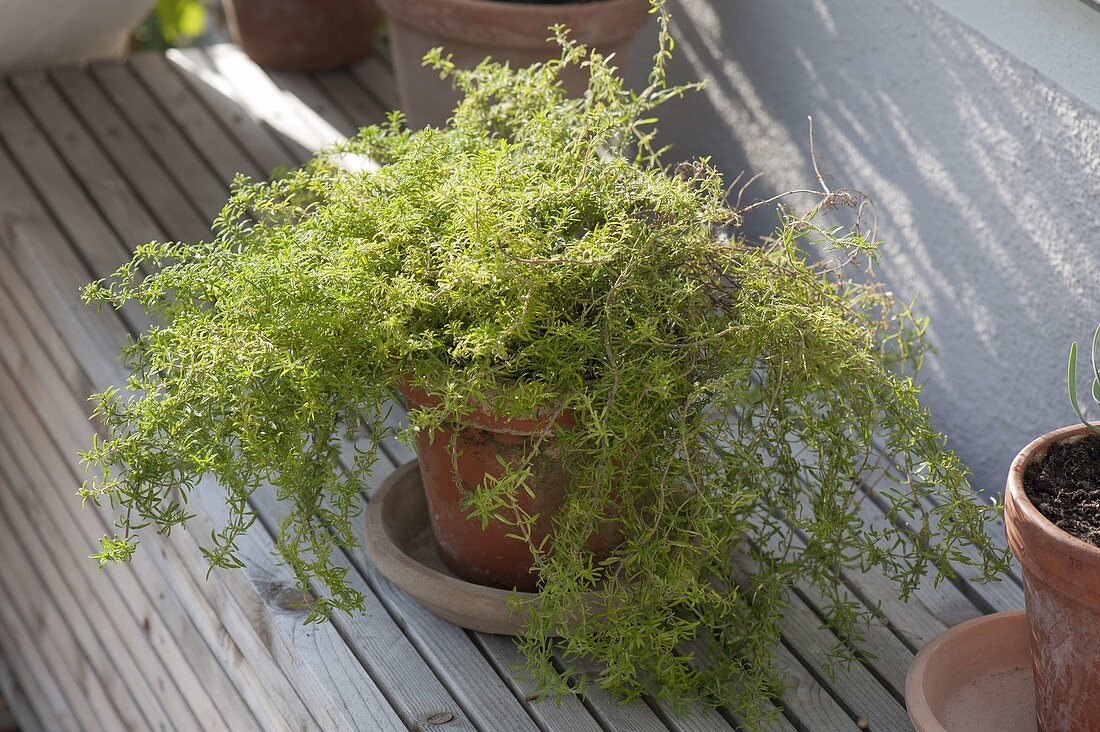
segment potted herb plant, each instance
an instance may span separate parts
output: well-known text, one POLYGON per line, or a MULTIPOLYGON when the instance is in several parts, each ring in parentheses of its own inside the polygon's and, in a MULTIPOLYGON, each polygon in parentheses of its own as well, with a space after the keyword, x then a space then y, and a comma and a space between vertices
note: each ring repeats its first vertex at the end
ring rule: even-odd
MULTIPOLYGON (((782 677, 772 664, 787 587, 811 584, 833 601, 829 625, 846 638, 858 616, 839 579, 846 568, 876 566, 897 580, 903 597, 927 575, 947 575, 967 544, 989 577, 1004 565, 983 527, 995 509, 970 494, 965 470, 932 427, 913 379, 899 372, 919 362, 923 325, 878 284, 844 274, 854 261, 878 255, 871 237, 819 223, 829 208, 867 204, 855 191, 822 189, 820 202, 801 215, 782 208, 780 227, 764 245, 745 243, 735 233, 744 210, 727 202, 725 180, 703 160, 666 167, 653 147, 653 109, 686 89, 666 84, 667 26, 662 25, 661 48, 645 90, 628 91, 609 59, 558 34, 560 57, 524 69, 489 63, 461 71, 439 51, 428 56, 431 67, 454 79, 463 96, 448 127, 409 130, 399 113, 277 181, 238 181, 208 243, 148 243, 110 279, 88 286, 86 299, 118 307, 136 300, 164 321, 124 351, 133 374, 127 388, 97 395, 103 436, 85 456, 96 468, 81 494, 120 505, 119 533, 103 539, 99 561, 125 560, 134 553, 141 524, 164 532, 187 521, 187 499, 207 473, 224 489, 231 519, 206 552, 215 567, 239 567, 234 543, 253 521, 248 495, 260 484, 273 483, 290 510, 277 537, 277 549, 309 594, 313 620, 362 607, 362 599, 331 560, 337 545, 352 545, 362 489, 380 442, 395 432, 381 416, 398 391, 405 395, 427 491, 479 530, 507 533, 518 550, 519 578, 532 576, 538 594, 521 639, 532 677, 548 692, 584 691, 553 665, 552 649, 603 664, 591 681, 630 699, 650 691, 674 700, 733 704, 748 719, 758 718, 782 677), (880 495, 897 521, 910 516, 914 533, 866 527, 858 516, 856 476, 871 457, 879 436, 893 452, 911 492, 880 495), (339 467, 340 439, 371 423, 351 471, 339 467), (591 75, 586 95, 574 98, 562 87, 563 72, 583 65, 591 75), (847 262, 812 261, 803 245, 845 251, 847 262), (484 452, 481 464, 462 463, 476 442, 484 452), (928 509, 920 495, 944 499, 928 509)), ((477 553, 477 530, 463 540, 477 553)))
MULTIPOLYGON (((1076 390, 1077 343, 1070 350, 1068 377, 1069 399, 1081 422, 1048 433, 1030 443, 1014 459, 1008 477, 1005 505, 1006 538, 1023 571, 1025 599, 1036 685, 1036 712, 1041 730, 1088 729, 1100 718, 1100 426, 1086 422, 1079 406, 1076 390)), ((1100 327, 1093 338, 1093 397, 1100 402, 1100 372, 1096 369, 1100 327)))
MULTIPOLYGON (((625 67, 628 48, 647 19, 651 0, 580 0, 573 2, 558 0, 379 0, 387 15, 396 78, 403 111, 412 127, 444 124, 458 100, 458 92, 434 70, 421 64, 423 57, 431 48, 444 47, 459 68, 473 67, 487 57, 519 67, 547 60, 557 55, 557 47, 547 28, 559 24, 571 28, 578 42, 589 44, 606 55, 614 53, 618 67, 625 67)), ((584 67, 564 69, 562 79, 569 91, 579 93, 587 86, 584 67)))
POLYGON ((372 48, 375 32, 382 14, 373 0, 225 0, 226 17, 232 39, 256 63, 270 68, 300 70, 320 70, 342 66, 367 56, 372 48))

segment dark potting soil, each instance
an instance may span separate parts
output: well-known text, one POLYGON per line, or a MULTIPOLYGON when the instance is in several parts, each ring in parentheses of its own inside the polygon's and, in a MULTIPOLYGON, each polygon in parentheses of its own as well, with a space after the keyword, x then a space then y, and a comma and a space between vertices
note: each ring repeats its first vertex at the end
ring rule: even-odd
POLYGON ((1030 463, 1024 472, 1024 489, 1031 503, 1048 519, 1064 531, 1100 548, 1100 436, 1091 434, 1079 441, 1052 445, 1042 460, 1030 463))

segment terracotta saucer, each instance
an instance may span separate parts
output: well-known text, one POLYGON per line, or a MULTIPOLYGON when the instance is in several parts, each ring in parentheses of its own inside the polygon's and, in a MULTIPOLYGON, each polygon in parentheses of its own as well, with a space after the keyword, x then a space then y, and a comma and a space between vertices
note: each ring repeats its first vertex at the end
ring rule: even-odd
POLYGON ((489 633, 514 635, 521 631, 525 613, 512 609, 513 596, 530 603, 537 599, 537 594, 504 590, 478 585, 459 578, 444 565, 437 552, 431 530, 418 462, 412 461, 401 466, 388 476, 372 495, 365 513, 366 526, 365 547, 368 555, 382 574, 434 614, 461 627, 489 633))
POLYGON ((906 706, 918 732, 1036 732, 1034 688, 1028 630, 1025 613, 1020 610, 987 615, 961 624, 937 636, 918 653, 908 672, 906 682, 906 706))

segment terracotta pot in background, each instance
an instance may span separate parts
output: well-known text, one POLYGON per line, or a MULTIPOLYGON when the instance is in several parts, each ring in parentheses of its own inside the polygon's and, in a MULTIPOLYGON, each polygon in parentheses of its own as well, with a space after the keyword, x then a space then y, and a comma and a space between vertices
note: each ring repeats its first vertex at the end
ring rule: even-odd
MULTIPOLYGON (((503 473, 498 457, 513 465, 520 461, 534 436, 543 433, 550 420, 508 420, 495 417, 480 410, 466 416, 467 426, 441 429, 433 434, 422 431, 417 438, 417 454, 437 550, 447 567, 461 578, 486 586, 530 592, 537 591, 537 576, 532 572, 533 556, 528 544, 510 535, 516 533, 515 528, 499 520, 491 520, 484 530, 479 519, 470 519, 460 505, 463 494, 482 484, 487 475, 498 476, 503 473), (449 448, 452 437, 455 441, 459 482, 454 479, 454 465, 449 448)), ((539 514, 532 533, 536 545, 552 533, 554 518, 564 503, 571 477, 550 437, 550 444, 533 467, 533 497, 520 495, 520 506, 529 514, 539 514)), ((609 521, 588 542, 598 560, 608 557, 622 539, 618 526, 609 521)), ((422 391, 402 383, 398 386, 409 408, 435 406, 439 401, 422 391)), ((558 425, 570 425, 572 418, 570 414, 557 418, 558 425)))
MULTIPOLYGON (((441 80, 437 72, 422 65, 422 57, 433 47, 442 46, 462 68, 475 66, 487 56, 520 67, 558 56, 557 46, 549 40, 549 26, 562 23, 572 30, 572 37, 606 54, 615 53, 618 68, 625 68, 628 47, 648 19, 649 0, 600 0, 586 3, 540 4, 486 0, 378 0, 387 13, 393 58, 401 102, 411 127, 440 126, 449 118, 459 98, 448 80, 441 80)), ((587 82, 580 70, 570 69, 564 78, 567 89, 574 94, 582 92, 587 82)))
POLYGON ((1100 721, 1100 549, 1064 532, 1043 516, 1027 497, 1023 482, 1024 472, 1029 463, 1042 458, 1053 444, 1086 437, 1090 433, 1085 425, 1075 425, 1050 432, 1026 446, 1013 461, 1007 481, 1005 521, 1008 542, 1023 570, 1024 590, 1036 684, 1036 704, 1039 728, 1048 732, 1093 729, 1100 721))
POLYGON ((370 53, 376 28, 382 16, 373 0, 225 0, 225 10, 232 39, 256 63, 271 68, 301 70, 318 70, 342 66, 362 58, 370 53))

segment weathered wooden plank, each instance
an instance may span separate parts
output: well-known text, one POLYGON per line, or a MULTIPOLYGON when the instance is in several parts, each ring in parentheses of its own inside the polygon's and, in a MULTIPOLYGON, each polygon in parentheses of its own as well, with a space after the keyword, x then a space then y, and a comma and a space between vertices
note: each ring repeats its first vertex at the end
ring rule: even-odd
MULTIPOLYGON (((15 717, 15 714, 4 697, 2 692, 4 685, 4 677, 11 673, 6 667, 1 656, 0 656, 0 732, 18 732, 18 724, 15 717)), ((33 718, 33 714, 28 711, 28 717, 33 718)))
MULTIPOLYGON (((201 719, 207 720, 205 729, 215 729, 218 712, 206 697, 208 688, 219 692, 219 707, 230 716, 234 729, 251 729, 255 722, 243 705, 215 659, 208 652, 196 653, 204 643, 196 643, 195 630, 175 601, 161 603, 161 611, 170 613, 164 623, 157 623, 155 611, 144 606, 134 607, 141 597, 141 589, 128 575, 122 575, 128 586, 121 590, 122 597, 129 597, 132 612, 144 612, 148 627, 153 644, 164 657, 166 666, 173 669, 178 684, 186 689, 190 702, 201 708, 201 719), (189 657, 191 664, 201 668, 202 682, 190 670, 190 666, 183 662, 182 653, 189 657), (171 637, 163 638, 165 626, 181 636, 178 645, 171 637)), ((12 295, 12 302, 7 301, 7 295, 0 290, 0 315, 9 314, 9 327, 21 330, 11 340, 25 348, 36 346, 36 341, 42 340, 51 346, 50 357, 40 356, 41 361, 52 361, 63 374, 63 380, 76 400, 91 392, 91 385, 48 320, 34 304, 34 298, 22 277, 12 276, 18 270, 4 256, 0 255, 0 282, 12 295)), ((79 557, 83 557, 109 525, 102 525, 86 537, 87 546, 80 550, 79 557)), ((152 597, 157 586, 163 594, 164 584, 150 576, 140 580, 152 597)), ((91 433, 85 419, 79 419, 77 434, 86 445, 91 433)), ((70 494, 65 497, 75 511, 77 505, 74 495, 70 494)), ((50 390, 50 395, 67 392, 63 384, 60 389, 50 390)), ((110 244, 97 237, 98 243, 109 249, 110 244)), ((35 386, 35 379, 26 379, 23 384, 35 386)), ((73 479, 73 492, 78 481, 73 479)))
POLYGON ((516 647, 514 638, 508 636, 478 633, 473 635, 487 657, 494 663, 496 672, 503 678, 514 695, 521 700, 525 708, 544 730, 567 730, 579 732, 598 732, 603 729, 576 696, 566 696, 558 700, 540 697, 533 683, 521 672, 525 661, 516 647))
MULTIPOLYGON (((231 596, 232 591, 222 586, 219 576, 205 583, 205 563, 192 536, 184 532, 174 532, 171 539, 171 551, 162 540, 146 537, 142 554, 132 565, 140 568, 145 558, 151 558, 186 604, 209 646, 219 650, 249 699, 252 707, 264 722, 264 729, 310 728, 316 724, 264 645, 268 634, 262 613, 244 614, 231 596), (214 601, 206 604, 203 589, 214 601), (289 727, 281 718, 295 720, 289 727), (181 546, 183 558, 175 556, 181 546)), ((44 485, 77 484, 82 473, 76 454, 88 441, 69 427, 83 423, 83 409, 76 395, 67 394, 62 384, 52 384, 50 363, 37 359, 32 362, 35 378, 44 380, 46 387, 33 408, 16 394, 7 396, 7 403, 15 402, 10 412, 21 416, 20 423, 9 432, 7 423, 0 423, 0 433, 12 440, 26 436, 25 450, 34 444, 48 474, 44 485), (60 452, 52 454, 47 446, 56 443, 60 452)), ((108 526, 114 513, 106 504, 98 510, 108 526)), ((7 372, 4 363, 0 368, 0 383, 7 372)), ((89 536, 89 547, 95 540, 89 536)))
POLYGON ((49 75, 72 110, 116 167, 132 185, 134 191, 163 229, 178 232, 174 235, 183 240, 198 241, 209 236, 209 221, 180 186, 164 173, 158 158, 106 97, 101 89, 83 69, 67 66, 50 70, 49 75))
MULTIPOLYGON (((0 134, 13 133, 21 136, 12 142, 23 142, 19 149, 24 152, 27 168, 34 175, 39 177, 39 186, 49 191, 58 181, 57 171, 48 163, 56 163, 38 139, 37 134, 15 102, 4 107, 5 111, 0 117, 0 134), (42 177, 45 172, 54 171, 53 177, 42 177), (32 154, 37 150, 37 158, 32 154)), ((157 632, 152 636, 162 641, 160 650, 167 655, 167 659, 180 681, 188 686, 190 704, 197 709, 204 728, 213 729, 224 723, 197 677, 190 673, 190 665, 182 662, 182 654, 171 636, 160 633, 161 626, 158 622, 153 627, 157 632)), ((144 676, 160 680, 161 696, 168 705, 168 711, 173 719, 185 721, 188 707, 181 702, 170 677, 166 681, 163 666, 152 658, 148 658, 137 649, 132 649, 144 676)), ((116 251, 125 254, 125 250, 110 231, 105 228, 89 227, 79 239, 83 252, 89 260, 96 261, 116 251)), ((73 190, 60 200, 51 200, 55 215, 62 222, 73 222, 73 211, 91 207, 78 190, 73 190)), ((133 603, 143 594, 136 584, 129 588, 133 603)), ((151 607, 147 612, 146 624, 150 616, 156 617, 151 607)), ((236 721, 237 726, 246 725, 244 718, 236 721)), ((136 321, 143 325, 145 321, 142 314, 136 321)), ((104 593, 106 597, 115 598, 114 593, 104 593)), ((141 690, 143 684, 136 682, 136 687, 141 690)), ((83 223, 79 218, 71 225, 83 223)))
MULTIPOLYGON (((0 138, 6 142, 16 162, 27 174, 24 179, 40 194, 45 205, 60 213, 53 221, 67 234, 69 240, 76 243, 82 259, 97 277, 108 274, 129 258, 129 254, 99 217, 93 205, 73 180, 64 165, 41 132, 37 130, 21 104, 6 88, 0 87, 0 138), (84 245, 89 239, 105 243, 101 246, 91 247, 84 245)), ((144 322, 141 308, 130 304, 121 312, 130 323, 139 324, 144 322)))
POLYGON ((386 111, 400 109, 400 102, 395 79, 392 70, 386 66, 377 54, 373 54, 350 67, 351 72, 373 96, 376 102, 386 111))
POLYGON ((121 62, 96 62, 89 67, 90 74, 113 102, 117 109, 160 161, 164 170, 180 185, 185 195, 195 204, 205 221, 211 221, 221 210, 225 202, 223 185, 209 161, 203 159, 159 106, 140 84, 128 67, 121 62))
MULTIPOLYGON (((43 656, 49 649, 26 631, 12 603, 5 601, 0 604, 0 646, 13 670, 18 675, 19 683, 33 692, 29 698, 36 716, 45 722, 48 731, 61 730, 81 730, 76 715, 70 707, 61 684, 45 661, 43 656)), ((2 577, 0 577, 0 592, 6 592, 2 577)))
MULTIPOLYGON (((6 462, 21 466, 26 483, 35 489, 26 499, 30 512, 40 509, 51 513, 58 536, 71 546, 71 560, 59 564, 69 575, 83 569, 84 581, 69 580, 88 595, 81 603, 87 608, 94 607, 93 596, 98 595, 110 606, 105 616, 122 618, 130 612, 140 632, 125 635, 119 646, 128 646, 139 667, 149 667, 143 658, 154 651, 164 663, 148 670, 161 696, 178 686, 205 730, 225 728, 229 719, 231 729, 254 729, 258 726, 223 671, 159 575, 148 564, 149 558, 144 552, 127 568, 113 568, 100 578, 85 555, 103 533, 112 528, 92 511, 81 511, 75 492, 79 481, 75 475, 63 483, 45 474, 38 461, 48 460, 50 436, 39 432, 40 426, 31 424, 33 407, 16 394, 6 368, 0 370, 0 382, 6 405, 21 418, 0 426, 0 446, 6 462), (103 593, 103 585, 115 585, 117 589, 103 593), (40 435, 40 439, 32 441, 30 435, 40 435)), ((35 350, 32 336, 18 320, 8 317, 13 311, 5 293, 0 289, 0 359, 9 369, 13 363, 44 364, 44 354, 35 350)), ((44 368, 28 369, 19 382, 39 410, 48 409, 56 394, 72 400, 61 383, 51 390, 43 387, 44 368)), ((80 421, 73 426, 83 426, 85 443, 90 439, 91 429, 80 421)), ((186 715, 174 713, 172 719, 182 722, 186 715)))
MULTIPOLYGON (((358 725, 380 730, 399 730, 405 727, 398 714, 331 624, 304 625, 306 611, 302 606, 292 576, 286 568, 276 566, 273 541, 261 524, 256 523, 248 533, 238 539, 238 554, 247 566, 237 571, 214 570, 231 586, 236 601, 248 607, 251 616, 261 618, 273 658, 294 681, 295 688, 311 708, 321 725, 353 729, 358 725)), ((221 490, 212 480, 206 480, 192 493, 188 505, 195 515, 189 522, 188 532, 204 536, 224 525, 228 512, 221 490)))
POLYGON ((778 665, 787 671, 786 682, 787 686, 782 698, 782 706, 784 713, 796 729, 817 732, 855 732, 859 727, 849 714, 830 696, 828 691, 807 671, 803 665, 786 647, 782 645, 776 649, 776 657, 778 665))
MULTIPOLYGON (((25 170, 34 174, 33 183, 40 197, 51 207, 64 209, 68 216, 58 223, 71 240, 86 235, 114 240, 114 236, 55 151, 27 114, 22 105, 6 87, 0 86, 0 131, 13 156, 25 170)), ((105 248, 89 256, 88 263, 94 272, 108 274, 128 259, 128 251, 119 244, 109 249, 105 248)))
MULTIPOLYGON (((453 715, 453 720, 447 724, 457 729, 475 729, 458 702, 449 693, 399 627, 368 583, 340 552, 333 557, 338 566, 348 570, 347 579, 365 598, 364 613, 351 616, 340 613, 333 615, 332 623, 367 670, 382 688, 408 725, 426 724, 429 718, 442 713, 453 715)), ((272 487, 266 486, 256 492, 250 502, 269 532, 275 532, 283 519, 289 512, 289 507, 276 499, 272 487)), ((521 709, 521 717, 500 715, 493 719, 481 720, 482 724, 518 730, 535 727, 521 709)))
MULTIPOLYGON (((199 692, 204 693, 197 679, 188 678, 188 668, 186 664, 175 666, 184 681, 194 681, 194 685, 197 690, 194 702, 204 706, 205 715, 210 721, 205 723, 205 729, 213 729, 213 721, 217 716, 217 712, 209 707, 210 701, 203 696, 199 696, 199 692)), ((79 240, 93 259, 101 250, 110 250, 114 242, 104 232, 93 232, 79 240)), ((254 723, 248 713, 241 714, 242 709, 236 709, 238 717, 233 720, 234 728, 243 728, 254 723)), ((222 703, 228 705, 232 712, 234 707, 240 707, 240 701, 234 704, 232 696, 223 696, 222 703)), ((215 685, 215 681, 221 677, 217 674, 208 674, 206 679, 209 685, 215 685)), ((67 211, 62 200, 62 207, 58 207, 57 214, 62 217, 67 216, 67 211)), ((77 398, 88 393, 86 381, 81 386, 77 398)), ((230 686, 227 679, 223 679, 223 691, 230 686)), ((173 664, 178 660, 178 654, 174 653, 173 664)), ((202 658, 193 654, 193 658, 201 662, 202 658)), ((94 538, 88 545, 94 545, 94 538)), ((172 647, 168 647, 168 651, 173 651, 172 647)), ((87 442, 88 432, 85 436, 87 442)))
MULTIPOLYGON (((86 237, 80 239, 80 242, 87 243, 91 240, 91 245, 94 245, 94 247, 104 248, 109 247, 110 244, 104 239, 100 237, 86 237)), ((95 253, 95 249, 91 251, 95 253)))
MULTIPOLYGON (((901 731, 912 728, 902 703, 861 664, 856 663, 849 666, 838 665, 831 667, 831 675, 819 678, 819 682, 848 710, 852 721, 864 716, 872 721, 876 728, 901 731)), ((821 631, 819 620, 798 596, 794 596, 784 617, 783 634, 785 644, 807 669, 828 669, 829 655, 836 642, 835 636, 821 631)))
POLYGON ((179 595, 211 648, 215 648, 264 730, 302 730, 316 728, 319 724, 296 689, 294 681, 283 672, 266 645, 264 613, 246 613, 233 598, 234 588, 226 586, 221 577, 205 575, 206 562, 195 539, 185 531, 173 533, 168 542, 172 551, 149 552, 164 572, 171 572, 176 580, 179 595))
MULTIPOLYGON (((73 645, 66 649, 67 658, 101 682, 102 706, 111 706, 126 728, 153 727, 159 729, 174 729, 175 725, 165 712, 147 682, 137 679, 128 655, 124 639, 139 643, 145 642, 140 626, 120 608, 104 611, 100 598, 90 592, 87 580, 77 581, 72 570, 87 565, 86 554, 72 555, 62 543, 63 532, 35 500, 39 487, 28 482, 5 447, 0 444, 0 510, 12 526, 10 535, 0 538, 0 547, 10 540, 9 548, 22 547, 26 562, 14 562, 0 570, 16 583, 50 626, 64 626, 71 635, 73 645), (42 531, 55 539, 49 540, 42 538, 42 531)), ((196 724, 193 715, 181 704, 180 724, 196 724)), ((160 673, 158 681, 171 684, 171 679, 160 673)))
POLYGON ((234 47, 227 44, 221 44, 204 49, 212 68, 235 89, 241 101, 247 100, 247 107, 285 140, 290 148, 306 154, 345 137, 321 116, 293 95, 285 92, 261 69, 234 47))
MULTIPOLYGON (((118 346, 128 335, 120 320, 109 315, 99 316, 78 302, 75 293, 89 276, 36 202, 19 183, 19 177, 4 155, 0 153, 0 220, 5 226, 0 234, 0 245, 20 278, 35 283, 36 297, 61 335, 84 359, 83 364, 89 381, 96 389, 125 381, 125 373, 114 357, 118 346)), ((292 719, 310 715, 294 706, 300 702, 295 691, 287 687, 287 679, 269 662, 254 664, 260 674, 271 673, 264 686, 281 690, 275 700, 292 719)), ((234 639, 249 654, 261 648, 256 633, 240 613, 222 606, 219 616, 239 620, 234 639)), ((86 445, 69 440, 67 444, 75 476, 82 472, 74 455, 86 445)), ((81 411, 80 416, 47 420, 52 426, 81 423, 84 417, 81 411)), ((192 548, 191 562, 195 563, 200 557, 197 546, 192 548)), ((217 599, 223 599, 223 593, 216 593, 217 599)))
POLYGON ((340 70, 323 72, 312 75, 314 80, 351 123, 358 127, 379 123, 385 120, 386 110, 364 91, 362 87, 347 70, 340 70))
POLYGON ((254 178, 262 178, 266 172, 230 136, 210 111, 202 105, 192 91, 169 67, 160 53, 152 52, 143 52, 132 55, 126 62, 126 67, 133 70, 144 86, 146 91, 158 101, 162 109, 178 126, 184 135, 217 174, 221 181, 231 181, 239 172, 254 178))
MULTIPOLYGON (((99 368, 99 377, 118 372, 118 367, 109 365, 118 352, 118 346, 125 336, 125 330, 117 327, 111 330, 111 320, 99 318, 91 328, 86 327, 83 319, 85 307, 76 295, 91 277, 83 263, 72 250, 43 207, 34 197, 8 155, 0 149, 0 246, 24 282, 33 283, 38 302, 48 303, 46 310, 54 327, 64 334, 63 339, 94 368, 99 368)), ((91 383, 112 383, 100 377, 91 383)))
POLYGON ((14 657, 14 644, 10 643, 2 624, 0 624, 0 698, 0 710, 6 702, 10 719, 5 720, 0 712, 0 732, 16 732, 20 728, 25 732, 48 732, 36 710, 38 706, 46 704, 47 693, 38 686, 32 674, 28 672, 24 673, 26 665, 22 660, 14 657), (9 644, 13 655, 10 659, 6 655, 9 644))
MULTIPOLYGON (((0 593, 6 594, 7 602, 0 604, 0 619, 16 638, 17 652, 26 657, 32 657, 40 652, 45 658, 45 663, 38 675, 39 680, 50 678, 56 681, 71 710, 72 728, 123 729, 137 729, 147 726, 140 716, 120 716, 100 683, 99 672, 82 652, 79 643, 58 611, 53 599, 41 593, 31 593, 26 590, 39 585, 27 561, 8 561, 0 570, 0 593)), ((26 556, 15 539, 14 519, 4 511, 0 513, 0 554, 9 557, 26 556)), ((8 494, 7 480, 0 475, 0 495, 8 494)))
MULTIPOLYGON (((45 435, 41 423, 31 417, 32 411, 27 404, 19 404, 22 422, 10 431, 0 425, 5 440, 18 440, 20 432, 28 433, 28 443, 22 443, 19 448, 37 453, 45 463, 47 476, 36 474, 33 482, 40 486, 75 484, 79 480, 72 471, 61 466, 62 458, 46 448, 52 439, 58 439, 58 435, 45 435), (38 447, 36 451, 29 449, 30 441, 38 447)), ((165 551, 163 542, 147 538, 143 543, 143 552, 130 563, 148 591, 158 585, 158 577, 146 566, 149 561, 175 556, 165 551)), ((223 650, 223 657, 227 655, 232 664, 239 666, 247 655, 237 648, 219 622, 219 615, 212 610, 208 612, 214 628, 204 635, 205 645, 223 650)), ((266 729, 290 729, 271 713, 271 709, 280 706, 266 701, 256 706, 266 729)), ((250 729, 254 727, 247 712, 234 713, 235 705, 227 704, 221 708, 233 722, 233 729, 250 729)), ((177 593, 181 588, 195 589, 187 583, 187 577, 177 572, 170 582, 177 593)), ((207 689, 218 689, 218 676, 209 674, 202 677, 207 689)), ((61 437, 65 455, 75 456, 77 446, 61 437)), ((187 625, 184 621, 173 625, 170 616, 164 624, 176 631, 187 625)), ((42 418, 52 426, 62 422, 49 412, 42 418)), ((203 642, 193 644, 190 650, 208 654, 203 642)), ((104 507, 99 511, 106 521, 110 521, 110 508, 104 507)), ((197 564, 205 561, 196 553, 189 561, 197 564)), ((95 537, 85 535, 88 546, 94 545, 95 537)), ((156 640, 156 624, 152 625, 151 637, 156 640)), ((0 379, 7 374, 5 366, 0 369, 0 379)), ((167 591, 162 597, 162 613, 164 601, 172 591, 167 591)), ((111 568, 115 574, 123 574, 123 569, 111 568)), ((136 597, 139 593, 127 592, 126 597, 136 597)), ((244 670, 251 673, 251 667, 244 664, 244 670)), ((187 604, 194 606, 196 602, 192 598, 187 604)), ((99 528, 100 534, 108 523, 99 528)), ((197 591, 189 596, 193 598, 198 595, 197 591)))
MULTIPOLYGON (((169 49, 164 59, 164 64, 181 78, 249 154, 266 175, 294 159, 296 154, 291 148, 284 145, 285 140, 269 127, 260 116, 239 101, 237 93, 232 84, 214 68, 208 56, 200 48, 169 49)), ((298 154, 308 154, 302 147, 294 144, 298 154)))
MULTIPOLYGON (((5 246, 0 246, 0 289, 10 296, 12 319, 24 325, 26 330, 33 334, 33 342, 41 346, 56 369, 62 382, 69 386, 72 393, 90 394, 93 390, 92 384, 70 351, 66 342, 53 324, 36 304, 28 282, 13 263, 8 260, 5 246)), ((4 229, 0 226, 0 239, 6 236, 4 229)))
POLYGON ((35 125, 51 140, 54 149, 65 161, 76 180, 109 222, 120 240, 124 242, 138 242, 163 238, 160 227, 145 209, 139 197, 100 148, 87 129, 76 117, 42 70, 18 75, 11 79, 12 88, 34 118, 35 125))
POLYGON ((298 100, 302 107, 311 111, 301 116, 307 124, 316 128, 319 134, 326 129, 318 124, 318 120, 324 121, 333 134, 329 143, 341 141, 354 135, 359 128, 312 78, 301 74, 269 70, 268 74, 271 79, 286 95, 298 100))
MULTIPOLYGON (((252 558, 253 565, 268 571, 268 577, 257 580, 261 589, 254 583, 246 587, 239 573, 225 573, 219 579, 236 579, 229 589, 218 592, 217 613, 238 642, 242 636, 251 639, 247 629, 253 628, 253 633, 273 656, 258 659, 253 646, 245 649, 253 658, 252 666, 268 672, 270 666, 284 668, 295 681, 296 692, 312 692, 311 703, 325 719, 346 725, 353 719, 372 720, 378 729, 397 728, 396 717, 388 721, 371 710, 357 707, 347 699, 335 701, 330 696, 336 687, 332 678, 314 679, 310 674, 318 672, 318 667, 302 664, 300 658, 309 657, 310 635, 303 642, 295 643, 295 636, 302 634, 300 613, 287 613, 277 605, 279 593, 261 594, 264 587, 269 590, 274 586, 271 577, 278 576, 271 564, 270 545, 262 552, 252 558), (242 603, 246 603, 247 611, 236 609, 242 603)), ((317 658, 336 657, 345 646, 341 645, 316 651, 317 658)), ((190 555, 190 564, 195 565, 192 569, 201 575, 205 567, 196 548, 190 555)), ((197 510, 197 522, 207 521, 198 530, 206 534, 216 523, 197 510)), ((354 688, 356 693, 374 688, 366 685, 370 679, 358 679, 360 686, 354 688)), ((343 677, 355 678, 354 669, 342 667, 343 677)), ((174 536, 193 538, 185 532, 174 532, 174 536)), ((29 406, 20 404, 21 412, 29 411, 29 406)), ((72 423, 73 417, 61 421, 72 423)), ((69 444, 75 455, 76 447, 69 444)))

